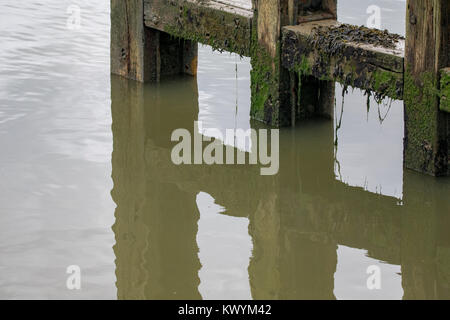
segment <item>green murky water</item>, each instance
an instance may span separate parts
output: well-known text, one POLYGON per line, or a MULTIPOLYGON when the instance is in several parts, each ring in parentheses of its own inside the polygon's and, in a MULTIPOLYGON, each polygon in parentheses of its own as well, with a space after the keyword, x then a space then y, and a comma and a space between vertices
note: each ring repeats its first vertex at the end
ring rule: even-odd
MULTIPOLYGON (((402 103, 397 101, 366 107, 366 97, 357 90, 348 92, 343 101, 340 85, 336 87, 335 120, 316 119, 280 131, 280 170, 276 176, 260 176, 260 165, 173 165, 170 156, 174 142, 169 141, 173 129, 184 128, 194 133, 194 121, 200 120, 206 129, 265 128, 249 119, 249 60, 226 54, 213 53, 207 46, 200 49, 198 78, 180 77, 167 79, 158 85, 142 85, 109 75, 109 2, 73 1, 16 1, 0 0, 1 43, 5 45, 0 53, 0 278, 0 298, 213 299, 381 299, 450 299, 450 180, 427 177, 402 169, 403 112, 402 103), (80 5, 83 20, 81 30, 68 30, 66 8, 72 4, 80 5), (81 269, 81 290, 68 290, 66 267, 77 264, 81 269), (381 289, 370 290, 367 284, 372 267, 379 271, 381 289)), ((383 26, 402 34, 405 1, 340 1, 339 14, 341 21, 362 24, 367 19, 366 8, 373 2, 383 8, 383 26)))

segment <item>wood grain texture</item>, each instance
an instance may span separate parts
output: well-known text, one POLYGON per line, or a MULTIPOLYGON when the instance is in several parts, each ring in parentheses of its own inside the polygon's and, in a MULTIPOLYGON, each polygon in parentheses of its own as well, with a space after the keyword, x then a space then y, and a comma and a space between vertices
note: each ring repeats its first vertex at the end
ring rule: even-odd
POLYGON ((156 80, 157 76, 156 71, 158 63, 158 59, 155 53, 159 35, 154 31, 144 28, 143 19, 143 0, 111 0, 111 72, 128 78, 142 82, 156 80))
POLYGON ((449 115, 439 110, 439 87, 440 69, 444 68, 449 66, 450 6, 449 0, 407 0, 407 26, 406 30, 407 38, 405 52, 405 149, 404 159, 406 167, 433 175, 449 175, 449 165, 448 146, 450 142, 449 137, 449 115))
POLYGON ((144 25, 144 0, 111 0, 111 73, 141 82, 159 82, 161 77, 181 73, 195 75, 197 71, 197 43, 186 40, 176 39, 162 32, 153 28, 149 28, 144 25))
POLYGON ((168 33, 174 36, 210 45, 215 49, 238 53, 239 55, 250 56, 251 28, 251 21, 253 13, 249 7, 249 3, 245 1, 235 1, 225 0, 215 1, 211 0, 207 1, 193 0, 145 0, 144 17, 146 26, 168 33))
POLYGON ((252 30, 252 54, 251 89, 252 93, 251 112, 252 118, 265 122, 267 124, 278 127, 291 125, 291 97, 290 92, 291 84, 289 72, 281 68, 280 59, 281 48, 280 39, 282 26, 296 23, 296 17, 298 2, 297 0, 252 0, 254 11, 252 30))

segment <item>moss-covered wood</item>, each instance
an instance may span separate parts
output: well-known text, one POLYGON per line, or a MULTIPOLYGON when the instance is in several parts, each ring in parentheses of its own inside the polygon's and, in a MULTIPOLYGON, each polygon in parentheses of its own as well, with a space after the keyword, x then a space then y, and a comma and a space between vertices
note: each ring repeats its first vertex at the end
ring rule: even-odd
POLYGON ((289 73, 281 68, 280 61, 281 48, 279 39, 281 35, 281 25, 292 24, 296 23, 297 2, 290 0, 252 0, 254 10, 254 14, 252 30, 251 49, 252 66, 251 77, 251 117, 255 119, 276 127, 291 125, 291 102, 289 73))
POLYGON ((450 68, 445 68, 441 70, 440 95, 440 110, 450 113, 450 68))
MULTIPOLYGON (((293 74, 298 83, 291 89, 294 93, 295 97, 291 106, 293 123, 300 120, 315 116, 323 116, 329 118, 333 118, 335 91, 335 85, 334 81, 330 81, 317 78, 311 75, 303 74, 295 70, 290 70, 290 74, 293 74)), ((304 24, 310 22, 330 19, 335 22, 337 15, 337 0, 323 0, 321 1, 299 1, 297 24, 304 24)))
POLYGON ((403 40, 396 36, 387 34, 372 30, 346 25, 341 25, 333 20, 318 21, 306 23, 296 26, 283 27, 282 46, 282 67, 298 72, 305 76, 311 75, 319 79, 337 81, 345 85, 373 91, 380 97, 388 96, 397 99, 403 99, 403 52, 401 48, 403 40), (381 38, 399 39, 388 48, 386 43, 373 44, 369 39, 381 38), (351 34, 351 32, 364 35, 360 38, 345 37, 345 34, 351 34), (375 33, 372 37, 371 33, 375 33))
POLYGON ((449 42, 450 30, 449 26, 450 14, 450 4, 448 0, 408 0, 407 7, 407 26, 406 30, 407 38, 405 52, 405 144, 404 161, 406 167, 412 169, 437 176, 449 174, 449 114, 439 110, 440 93, 439 88, 439 74, 441 69, 449 66, 449 42))
POLYGON ((144 18, 146 26, 165 32, 177 37, 191 40, 212 46, 215 49, 233 52, 246 56, 250 56, 251 23, 252 11, 244 8, 234 7, 223 4, 219 1, 173 0, 144 0, 144 18))
POLYGON ((407 39, 405 43, 399 36, 378 30, 339 24, 336 20, 336 0, 305 1, 301 0, 251 0, 245 5, 239 0, 111 0, 111 72, 138 81, 159 81, 161 76, 184 72, 195 76, 197 67, 197 42, 210 45, 214 48, 252 57, 251 86, 251 117, 273 126, 286 126, 314 114, 331 115, 329 107, 333 97, 333 81, 374 92, 378 98, 388 97, 405 100, 405 148, 404 159, 406 167, 433 175, 448 175, 450 142, 449 70, 450 62, 450 2, 446 0, 407 0, 407 39))

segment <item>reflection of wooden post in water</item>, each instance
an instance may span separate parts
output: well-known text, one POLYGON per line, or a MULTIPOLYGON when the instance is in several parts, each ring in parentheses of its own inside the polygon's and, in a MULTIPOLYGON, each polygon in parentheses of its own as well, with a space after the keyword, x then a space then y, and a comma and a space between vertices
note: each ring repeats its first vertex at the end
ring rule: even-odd
POLYGON ((327 229, 320 229, 324 223, 323 216, 331 206, 324 198, 334 181, 333 166, 333 124, 327 120, 320 124, 323 128, 318 131, 323 136, 315 137, 316 148, 309 149, 306 142, 312 141, 307 135, 308 131, 293 135, 288 131, 282 131, 280 139, 280 173, 274 178, 261 177, 259 185, 268 187, 266 192, 258 191, 259 198, 256 210, 249 215, 250 223, 249 232, 253 239, 254 247, 249 272, 253 298, 260 299, 334 299, 334 275, 337 263, 336 244, 327 233, 327 229), (315 172, 309 169, 312 163, 327 170, 315 172), (314 194, 325 195, 313 197, 314 194), (316 175, 313 180, 310 175, 316 175))
MULTIPOLYGON (((335 240, 326 233, 327 230, 321 230, 324 221, 320 221, 325 213, 330 211, 332 204, 328 201, 324 201, 329 193, 328 187, 334 183, 334 164, 333 123, 325 120, 316 122, 308 125, 320 126, 320 130, 314 131, 317 136, 313 138, 308 136, 312 132, 308 130, 294 136, 286 137, 286 146, 282 149, 286 155, 280 161, 282 166, 293 169, 280 172, 280 209, 282 224, 281 233, 283 253, 280 260, 282 289, 281 294, 281 299, 334 299, 334 275, 337 263, 337 246, 335 240), (310 170, 312 164, 322 170, 310 170)), ((332 106, 334 101, 327 101, 332 106)))
POLYGON ((407 173, 404 178, 404 206, 402 212, 402 236, 401 251, 402 281, 405 299, 450 299, 450 236, 448 229, 450 222, 450 216, 448 212, 448 196, 450 189, 445 183, 440 187, 436 187, 436 179, 424 179, 424 177, 414 173, 407 173))
MULTIPOLYGON (((158 125, 160 121, 168 120, 159 116, 158 108, 176 108, 176 95, 173 100, 157 101, 157 89, 147 90, 141 85, 114 77, 112 77, 112 106, 114 146, 112 165, 114 186, 112 196, 117 205, 116 214, 116 222, 113 228, 117 239, 114 248, 116 256, 116 270, 118 294, 119 299, 195 299, 200 297, 197 287, 199 283, 198 272, 200 265, 197 254, 198 250, 196 238, 199 214, 195 201, 196 192, 180 190, 176 184, 164 181, 158 173, 162 166, 170 166, 170 152, 167 148, 171 133, 157 130, 163 128, 170 129, 170 126, 158 125), (159 135, 167 133, 165 139, 159 135)), ((184 119, 190 126, 198 112, 196 82, 187 80, 180 90, 184 98, 184 113, 190 120, 184 119), (189 93, 193 99, 185 99, 189 93), (191 108, 186 107, 186 103, 191 103, 191 108)))

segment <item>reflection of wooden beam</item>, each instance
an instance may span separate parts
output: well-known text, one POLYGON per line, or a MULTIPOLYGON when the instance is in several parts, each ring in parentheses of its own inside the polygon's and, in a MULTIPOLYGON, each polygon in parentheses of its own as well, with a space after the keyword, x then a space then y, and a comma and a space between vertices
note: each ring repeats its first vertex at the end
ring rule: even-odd
POLYGON ((395 49, 390 49, 380 46, 362 43, 337 40, 333 42, 333 47, 340 49, 331 53, 315 47, 313 42, 320 41, 315 32, 316 28, 328 28, 342 25, 334 20, 325 20, 305 23, 295 26, 283 27, 282 51, 282 66, 290 70, 302 72, 303 75, 311 75, 319 79, 331 80, 362 89, 371 90, 401 99, 403 91, 403 49, 404 41, 400 40, 395 49))

